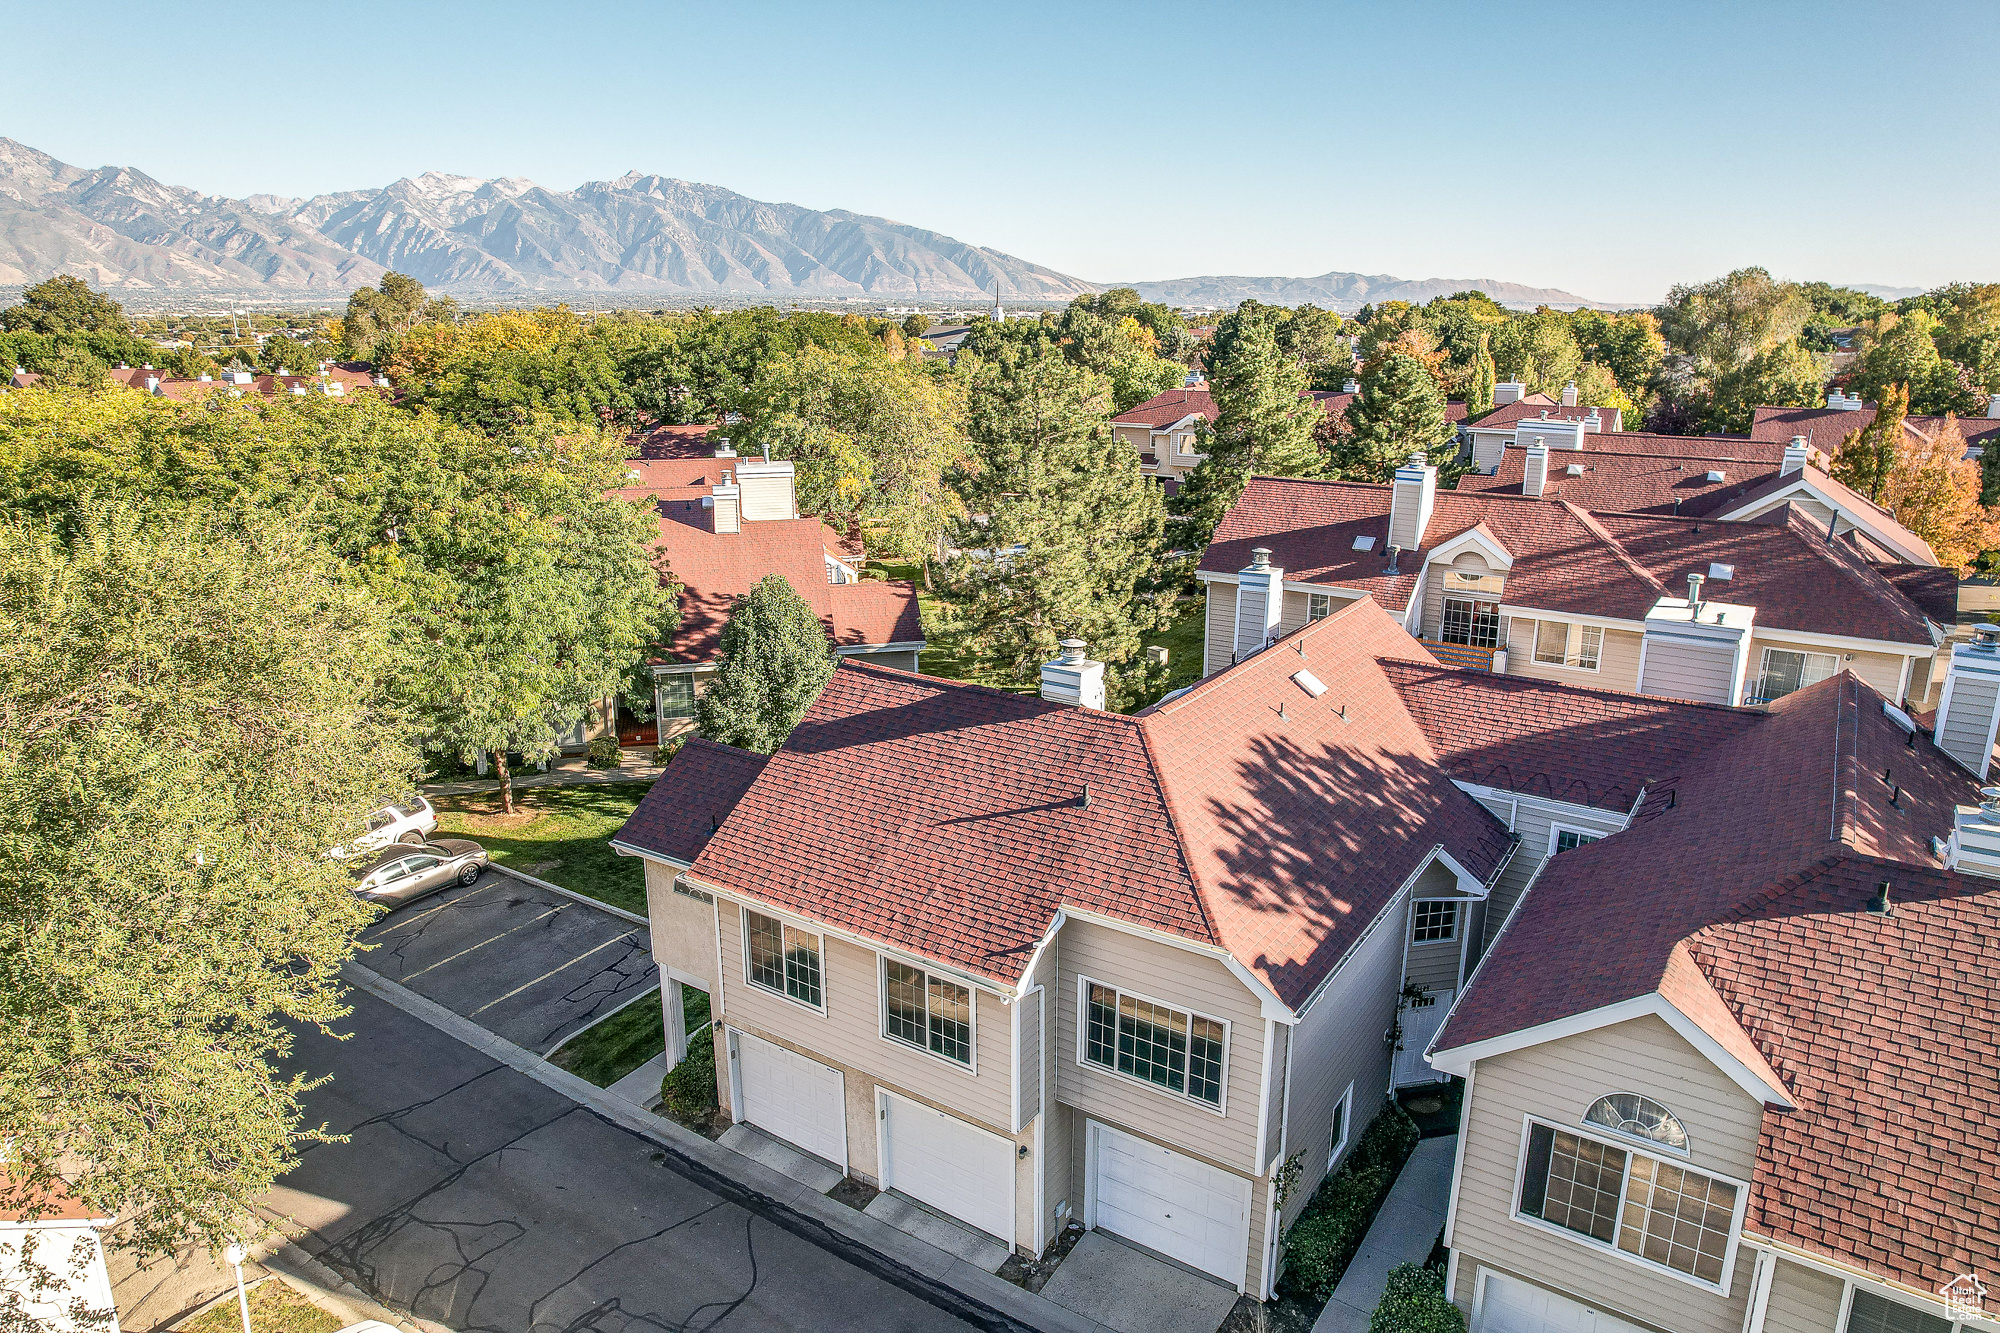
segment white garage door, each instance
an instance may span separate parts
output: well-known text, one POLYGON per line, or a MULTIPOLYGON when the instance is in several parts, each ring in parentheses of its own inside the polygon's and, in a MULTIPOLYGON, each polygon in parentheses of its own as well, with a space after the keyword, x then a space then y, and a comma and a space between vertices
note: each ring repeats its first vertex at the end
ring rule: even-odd
POLYGON ((1473 1333, 1645 1333, 1631 1323, 1529 1283, 1490 1272, 1483 1272, 1478 1311, 1473 1333))
POLYGON ((749 1034, 734 1033, 741 1096, 740 1118, 845 1169, 847 1161, 844 1110, 844 1078, 839 1071, 749 1034))
POLYGON ((1242 1287, 1245 1275, 1251 1183, 1242 1177, 1105 1126, 1091 1124, 1091 1224, 1242 1287))
POLYGON ((1011 1244, 1014 1228, 1014 1145, 1009 1141, 932 1108, 885 1092, 883 1125, 884 1187, 902 1192, 1011 1244))

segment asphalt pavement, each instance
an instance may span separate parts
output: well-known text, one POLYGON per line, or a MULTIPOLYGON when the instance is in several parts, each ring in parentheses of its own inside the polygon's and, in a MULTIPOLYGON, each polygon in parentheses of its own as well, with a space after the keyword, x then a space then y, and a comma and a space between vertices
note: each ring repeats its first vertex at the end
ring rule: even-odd
POLYGON ((377 1301, 456 1330, 503 1333, 619 1333, 629 1330, 947 1330, 1012 1327, 978 1306, 817 1223, 661 1147, 366 993, 355 991, 347 1041, 302 1032, 291 1061, 299 1070, 334 1076, 306 1097, 306 1122, 349 1137, 347 1142, 312 1146, 264 1203, 306 1226, 298 1245, 377 1301))
POLYGON ((456 886, 384 914, 363 931, 360 962, 373 971, 440 1004, 521 1047, 544 1056, 571 1035, 660 984, 644 926, 590 904, 489 869, 473 886, 456 886))

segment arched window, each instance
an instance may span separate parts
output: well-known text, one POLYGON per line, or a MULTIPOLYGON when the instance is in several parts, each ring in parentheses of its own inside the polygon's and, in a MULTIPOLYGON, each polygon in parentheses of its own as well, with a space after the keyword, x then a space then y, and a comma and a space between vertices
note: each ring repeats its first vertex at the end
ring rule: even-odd
POLYGON ((1687 1134, 1681 1122, 1663 1106, 1638 1094, 1619 1093, 1602 1097, 1592 1104, 1584 1117, 1584 1123, 1657 1144, 1685 1154, 1688 1150, 1687 1134))

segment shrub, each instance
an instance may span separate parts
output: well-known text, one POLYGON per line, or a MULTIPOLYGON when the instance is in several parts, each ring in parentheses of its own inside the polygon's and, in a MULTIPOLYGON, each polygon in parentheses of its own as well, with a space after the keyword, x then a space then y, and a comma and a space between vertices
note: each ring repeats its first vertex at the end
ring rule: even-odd
POLYGON ((620 747, 615 736, 606 735, 594 738, 588 742, 586 749, 586 760, 589 766, 598 769, 611 769, 619 766, 622 758, 620 747))
POLYGON ((691 1118, 701 1115, 717 1104, 714 1033, 705 1027, 700 1033, 690 1033, 687 1056, 662 1079, 661 1097, 669 1111, 676 1115, 691 1118))
POLYGON ((1378 1209, 1422 1134, 1414 1121, 1394 1099, 1387 1099, 1336 1172, 1322 1183, 1285 1236, 1284 1286, 1302 1297, 1323 1301, 1329 1296, 1360 1245, 1378 1209))
POLYGON ((657 746, 653 752, 653 763, 662 767, 669 765, 685 743, 686 736, 682 735, 670 739, 657 746))
POLYGON ((1465 1324, 1462 1313, 1451 1303, 1445 1290, 1444 1269, 1407 1263, 1389 1271, 1383 1297, 1370 1318, 1369 1333, 1464 1333, 1465 1324))

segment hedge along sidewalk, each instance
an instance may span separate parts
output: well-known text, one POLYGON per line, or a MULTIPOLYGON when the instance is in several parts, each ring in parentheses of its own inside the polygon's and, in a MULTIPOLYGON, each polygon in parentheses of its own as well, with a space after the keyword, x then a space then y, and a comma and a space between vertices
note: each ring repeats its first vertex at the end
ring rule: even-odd
POLYGON ((1382 1299, 1391 1270, 1403 1264, 1423 1265, 1445 1224, 1458 1139, 1455 1135, 1423 1139, 1408 1159, 1313 1328, 1313 1333, 1366 1333, 1373 1312, 1382 1299))

